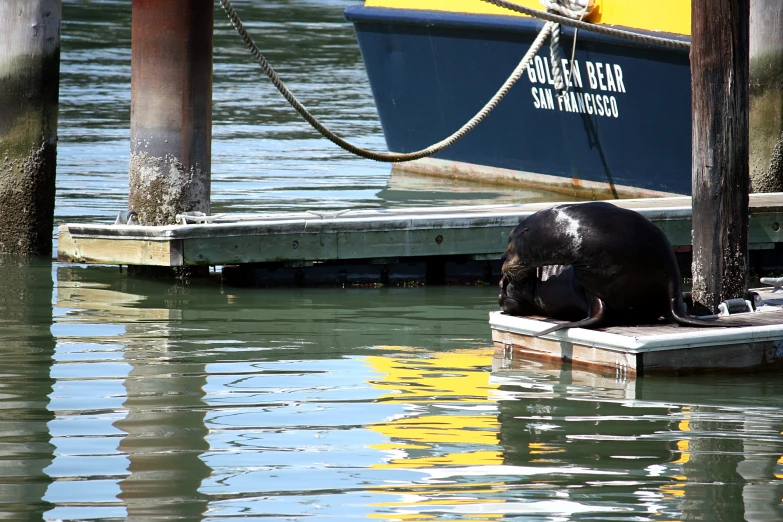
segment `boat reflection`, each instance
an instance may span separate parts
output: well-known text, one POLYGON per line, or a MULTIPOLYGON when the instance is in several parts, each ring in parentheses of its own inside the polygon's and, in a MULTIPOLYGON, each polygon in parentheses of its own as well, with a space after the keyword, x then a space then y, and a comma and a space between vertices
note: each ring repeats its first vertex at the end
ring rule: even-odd
MULTIPOLYGON (((373 494, 390 495, 390 501, 373 503, 370 507, 376 512, 369 518, 399 517, 408 520, 429 520, 433 517, 426 512, 434 506, 456 509, 479 515, 486 504, 504 502, 495 494, 506 486, 502 481, 486 481, 480 478, 462 481, 430 480, 441 469, 495 467, 502 464, 503 456, 498 442, 500 430, 495 399, 490 395, 496 386, 490 384, 486 368, 491 356, 491 349, 461 350, 433 354, 429 357, 421 357, 414 348, 403 347, 381 347, 385 350, 394 349, 400 353, 395 356, 370 356, 365 360, 381 377, 370 382, 373 387, 386 392, 375 400, 403 404, 405 413, 367 427, 387 438, 388 442, 371 446, 383 453, 384 457, 374 468, 419 470, 426 479, 409 483, 396 483, 370 488, 373 494)), ((479 516, 470 520, 485 520, 479 516)))

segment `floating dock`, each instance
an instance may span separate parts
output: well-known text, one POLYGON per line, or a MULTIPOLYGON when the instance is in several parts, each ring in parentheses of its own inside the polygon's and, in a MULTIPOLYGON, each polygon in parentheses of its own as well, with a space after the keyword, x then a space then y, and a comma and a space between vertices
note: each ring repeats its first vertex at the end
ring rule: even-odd
MULTIPOLYGON (((414 259, 455 257, 472 260, 497 260, 506 248, 509 233, 525 216, 556 203, 518 204, 340 211, 254 214, 246 215, 177 216, 181 224, 166 226, 141 226, 98 224, 67 224, 59 227, 58 256, 59 260, 82 263, 178 267, 183 266, 217 266, 274 263, 297 267, 333 262, 358 262, 376 265, 414 259)), ((636 210, 650 219, 663 230, 675 248, 689 248, 691 244, 691 197, 670 198, 612 200, 615 205, 636 210)), ((749 248, 758 250, 773 249, 783 238, 783 193, 750 195, 749 248)))
POLYGON ((571 362, 575 365, 587 366, 612 371, 621 376, 657 373, 688 373, 701 371, 770 369, 783 367, 783 292, 774 293, 772 288, 755 289, 765 303, 756 312, 720 317, 716 320, 723 324, 738 323, 744 325, 730 328, 720 327, 711 328, 687 327, 669 324, 659 324, 646 326, 612 327, 594 330, 576 328, 563 330, 540 337, 534 335, 552 326, 553 319, 509 316, 501 312, 490 312, 490 324, 497 357, 510 361, 517 357, 532 357, 571 362))
MULTIPOLYGON (((66 224, 59 227, 58 259, 81 263, 172 267, 193 266, 223 266, 223 278, 230 283, 260 286, 280 284, 281 278, 297 284, 313 282, 321 269, 320 283, 416 280, 443 282, 431 274, 434 266, 441 279, 450 265, 483 264, 486 280, 499 277, 500 258, 507 245, 508 233, 526 216, 556 203, 469 206, 203 216, 178 216, 179 225, 147 226, 96 224, 66 224), (347 265, 355 276, 354 280, 338 269, 347 265)), ((741 314, 717 320, 753 325, 731 328, 692 328, 669 325, 606 328, 602 330, 570 329, 538 338, 534 334, 552 325, 544 319, 513 317, 495 311, 489 315, 493 338, 498 355, 509 360, 519 356, 569 361, 626 376, 652 373, 783 367, 783 295, 764 288, 760 293, 771 311, 741 314)), ((676 250, 689 251, 691 243, 691 199, 687 196, 670 198, 614 200, 614 204, 641 212, 663 230, 676 250)), ((780 263, 783 215, 783 193, 750 195, 749 249, 768 253, 780 263)))

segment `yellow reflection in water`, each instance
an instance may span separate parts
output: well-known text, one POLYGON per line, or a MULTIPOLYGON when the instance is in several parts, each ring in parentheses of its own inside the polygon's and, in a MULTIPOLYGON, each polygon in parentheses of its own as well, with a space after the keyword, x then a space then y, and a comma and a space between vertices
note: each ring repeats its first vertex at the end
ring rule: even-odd
MULTIPOLYGON (((690 461, 690 444, 688 439, 682 439, 677 441, 677 448, 680 453, 680 457, 672 462, 675 464, 684 464, 690 461)), ((682 413, 684 417, 678 424, 678 429, 683 432, 691 432, 690 423, 690 418, 691 408, 685 405, 682 409, 682 413)))
POLYGON ((497 435, 499 428, 497 418, 483 414, 481 415, 426 415, 396 419, 386 423, 379 423, 371 426, 372 430, 391 438, 405 439, 411 441, 424 442, 486 444, 497 444, 498 440, 497 435))
MULTIPOLYGON (((685 482, 687 482, 687 477, 682 475, 674 475, 670 477, 680 483, 666 484, 660 486, 660 490, 664 494, 664 498, 681 498, 685 496, 685 482)), ((672 464, 687 464, 690 460, 690 443, 688 439, 681 439, 676 441, 677 450, 680 454, 679 458, 672 461, 672 464)), ((683 419, 678 422, 677 429, 682 432, 691 432, 690 423, 691 408, 688 406, 682 406, 683 419)))
MULTIPOLYGON (((391 401, 406 404, 406 414, 366 427, 387 437, 387 442, 371 446, 388 454, 387 460, 372 466, 379 469, 427 469, 451 467, 497 466, 503 464, 503 454, 498 440, 500 427, 497 417, 496 400, 491 393, 498 386, 489 383, 492 348, 441 353, 427 353, 427 357, 417 357, 415 349, 394 347, 400 356, 370 356, 365 362, 381 375, 369 383, 375 388, 386 391, 377 401, 391 401), (444 445, 449 447, 444 451, 439 450, 444 445)), ((389 520, 424 521, 435 519, 437 515, 415 512, 416 508, 431 506, 460 506, 463 520, 495 520, 503 515, 482 513, 478 505, 474 514, 464 513, 465 506, 505 502, 498 498, 491 498, 493 493, 507 489, 505 483, 497 482, 459 484, 450 481, 436 484, 421 482, 397 483, 369 488, 373 493, 395 495, 399 500, 370 505, 389 509, 387 513, 375 512, 367 517, 389 520)))
MULTIPOLYGON (((455 399, 473 402, 496 402, 488 396, 489 390, 498 387, 489 383, 489 372, 487 368, 491 363, 493 352, 492 348, 477 350, 460 350, 455 352, 428 354, 430 358, 418 358, 414 355, 404 357, 372 356, 365 358, 369 365, 376 371, 382 374, 381 378, 369 382, 373 387, 389 392, 377 400, 403 400, 410 403, 430 402, 434 400, 455 399)), ((399 351, 411 351, 410 348, 400 347, 399 351)), ((397 347, 382 347, 386 349, 397 349, 397 347)))
POLYGON ((676 444, 678 450, 681 454, 677 460, 672 461, 672 463, 677 464, 683 464, 689 462, 690 458, 689 447, 690 449, 689 440, 678 440, 676 444))
POLYGON ((377 468, 420 468, 438 466, 457 465, 462 466, 497 465, 502 463, 502 452, 498 451, 479 451, 475 452, 453 453, 442 456, 411 458, 413 457, 407 457, 400 459, 392 459, 387 463, 377 464, 372 467, 377 468))
MULTIPOLYGON (((422 406, 411 410, 411 414, 368 426, 368 428, 387 437, 389 442, 372 446, 374 449, 404 451, 414 449, 430 449, 439 444, 489 445, 493 450, 469 450, 453 454, 412 458, 406 455, 375 466, 406 468, 439 465, 484 465, 502 463, 502 456, 498 450, 499 426, 496 407, 480 407, 484 404, 494 405, 496 400, 490 397, 490 391, 498 387, 489 383, 489 373, 486 368, 491 364, 492 348, 480 350, 462 350, 444 353, 429 353, 427 359, 413 356, 385 357, 371 356, 366 358, 367 363, 382 376, 370 382, 373 387, 387 391, 377 401, 393 401, 422 406), (436 404, 447 408, 429 409, 425 406, 436 404), (470 408, 469 413, 456 405, 461 403, 470 408)), ((410 350, 401 347, 402 352, 410 350)))
POLYGON ((557 453, 562 453, 566 451, 564 448, 557 446, 544 443, 536 442, 531 442, 527 444, 529 446, 531 455, 537 455, 557 453))

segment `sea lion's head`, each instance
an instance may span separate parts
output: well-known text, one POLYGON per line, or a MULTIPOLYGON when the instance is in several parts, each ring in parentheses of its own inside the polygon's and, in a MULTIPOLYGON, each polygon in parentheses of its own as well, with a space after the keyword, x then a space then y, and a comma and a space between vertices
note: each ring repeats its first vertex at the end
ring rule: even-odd
POLYGON ((525 276, 525 272, 529 267, 526 254, 527 248, 527 242, 525 236, 530 229, 524 226, 524 222, 519 225, 510 233, 507 248, 501 259, 502 263, 502 275, 510 282, 520 282, 525 276))
POLYGON ((578 216, 573 213, 573 205, 559 205, 536 212, 523 220, 510 232, 507 248, 502 258, 502 273, 512 281, 517 281, 520 273, 528 269, 550 265, 573 265, 580 255, 585 231, 581 224, 578 216))

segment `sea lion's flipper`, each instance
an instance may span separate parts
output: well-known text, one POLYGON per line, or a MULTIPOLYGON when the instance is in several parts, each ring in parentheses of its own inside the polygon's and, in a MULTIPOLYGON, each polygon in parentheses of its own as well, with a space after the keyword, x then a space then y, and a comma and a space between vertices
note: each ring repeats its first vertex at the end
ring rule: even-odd
POLYGON ((715 328, 726 327, 736 327, 753 326, 744 322, 720 322, 716 319, 702 319, 693 317, 687 314, 682 298, 672 298, 671 303, 670 319, 682 326, 701 327, 711 327, 715 328))
POLYGON ((605 320, 606 310, 604 302, 596 296, 592 295, 587 295, 590 299, 590 316, 584 319, 578 321, 574 321, 557 324, 550 328, 535 334, 534 336, 539 337, 566 328, 588 328, 598 326, 605 320))
POLYGON ((589 317, 585 319, 578 321, 562 323, 557 324, 550 328, 540 332, 534 334, 535 337, 539 337, 562 329, 570 328, 593 327, 601 322, 602 318, 589 317))

